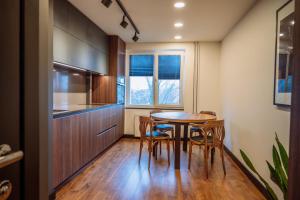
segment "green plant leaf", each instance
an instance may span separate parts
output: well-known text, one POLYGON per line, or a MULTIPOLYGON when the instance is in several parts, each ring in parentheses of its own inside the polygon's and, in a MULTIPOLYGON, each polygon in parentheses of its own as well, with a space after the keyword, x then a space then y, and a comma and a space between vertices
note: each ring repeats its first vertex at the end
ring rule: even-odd
POLYGON ((274 162, 276 172, 278 173, 280 178, 282 187, 281 188, 282 191, 286 191, 287 189, 287 178, 285 172, 283 170, 279 155, 277 150, 275 146, 273 144, 273 151, 272 149, 273 155, 273 164, 274 162))
POLYGON ((283 165, 285 170, 286 175, 288 175, 288 160, 289 160, 287 152, 282 144, 279 140, 277 133, 275 133, 275 138, 278 146, 281 159, 283 165))
POLYGON ((266 190, 267 188, 268 193, 272 200, 278 200, 278 198, 270 186, 267 184, 266 186, 265 184, 266 190))
POLYGON ((253 172, 257 174, 257 172, 254 166, 248 157, 243 150, 240 150, 241 155, 243 159, 246 164, 253 172))
POLYGON ((259 174, 250 160, 243 150, 240 150, 241 155, 244 161, 249 168, 258 176, 261 181, 265 186, 265 187, 268 192, 268 193, 273 200, 278 200, 278 198, 271 187, 270 186, 260 174, 259 174))
POLYGON ((279 175, 273 166, 267 161, 266 160, 270 173, 270 177, 273 182, 281 189, 282 187, 282 183, 281 179, 279 175))

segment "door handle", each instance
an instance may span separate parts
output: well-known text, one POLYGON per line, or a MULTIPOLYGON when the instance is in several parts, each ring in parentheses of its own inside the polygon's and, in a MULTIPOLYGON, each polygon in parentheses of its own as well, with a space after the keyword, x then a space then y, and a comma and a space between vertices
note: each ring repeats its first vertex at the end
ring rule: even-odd
POLYGON ((11 153, 5 156, 0 157, 0 169, 12 164, 16 163, 17 162, 23 158, 23 152, 21 151, 16 151, 18 152, 11 153))
POLYGON ((12 152, 11 154, 11 149, 9 145, 3 144, 5 145, 0 145, 0 169, 12 164, 16 163, 17 162, 23 158, 23 153, 22 151, 12 152))
POLYGON ((8 199, 8 198, 10 195, 12 191, 12 185, 10 181, 9 180, 5 180, 1 182, 0 185, 0 200, 4 200, 8 199))
MULTIPOLYGON (((22 151, 12 152, 11 148, 9 145, 5 144, 1 145, 0 146, 0 169, 15 163, 22 159, 23 157, 23 153, 22 151)), ((9 197, 12 191, 12 184, 9 180, 5 180, 0 183, 0 200, 7 200, 9 197)))

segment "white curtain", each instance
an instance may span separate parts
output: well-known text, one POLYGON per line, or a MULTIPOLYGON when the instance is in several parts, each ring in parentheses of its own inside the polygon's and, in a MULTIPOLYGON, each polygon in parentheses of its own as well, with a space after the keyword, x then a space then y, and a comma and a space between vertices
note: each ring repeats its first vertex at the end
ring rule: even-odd
POLYGON ((199 111, 198 105, 199 101, 198 96, 199 81, 200 63, 200 42, 194 42, 194 65, 193 82, 193 111, 194 113, 198 113, 199 111))

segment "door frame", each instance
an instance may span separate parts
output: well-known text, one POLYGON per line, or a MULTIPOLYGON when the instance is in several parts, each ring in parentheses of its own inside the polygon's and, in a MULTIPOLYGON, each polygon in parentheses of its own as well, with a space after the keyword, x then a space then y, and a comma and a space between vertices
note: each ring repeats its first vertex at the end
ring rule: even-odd
POLYGON ((292 98, 291 115, 290 137, 289 162, 289 166, 288 195, 288 199, 293 200, 300 199, 300 192, 299 188, 300 182, 300 141, 300 38, 296 36, 300 36, 300 0, 295 0, 295 22, 296 20, 295 29, 294 37, 295 61, 294 66, 292 98))
POLYGON ((23 171, 22 183, 23 186, 22 191, 23 199, 37 200, 40 199, 49 199, 51 175, 51 166, 50 159, 51 155, 52 111, 52 67, 53 63, 52 36, 53 13, 52 4, 52 0, 21 0, 21 80, 22 84, 21 93, 21 129, 24 158, 22 167, 23 171))

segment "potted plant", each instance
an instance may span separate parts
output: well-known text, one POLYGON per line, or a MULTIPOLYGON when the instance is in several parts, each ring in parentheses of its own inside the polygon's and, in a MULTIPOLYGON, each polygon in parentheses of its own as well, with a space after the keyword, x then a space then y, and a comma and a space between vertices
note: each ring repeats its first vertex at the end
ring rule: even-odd
MULTIPOLYGON (((269 163, 271 162, 266 161, 268 167, 270 172, 270 177, 273 182, 279 187, 283 194, 284 199, 287 200, 288 182, 288 156, 286 151, 284 147, 281 142, 280 142, 276 133, 275 134, 275 138, 277 145, 277 149, 275 145, 273 145, 272 151, 273 165, 269 163)), ((246 154, 243 150, 240 150, 241 155, 244 161, 251 171, 255 173, 264 185, 268 193, 269 197, 273 200, 278 200, 278 198, 273 190, 268 183, 258 172, 246 154)))

